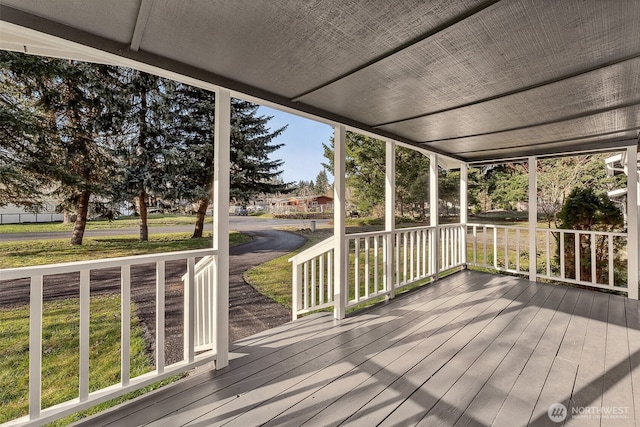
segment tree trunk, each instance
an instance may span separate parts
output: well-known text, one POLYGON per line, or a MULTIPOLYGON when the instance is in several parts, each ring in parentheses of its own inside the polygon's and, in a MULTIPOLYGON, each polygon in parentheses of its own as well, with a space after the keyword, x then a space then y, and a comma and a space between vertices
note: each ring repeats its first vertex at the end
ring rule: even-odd
POLYGON ((146 202, 146 192, 142 189, 138 194, 139 209, 140 217, 140 230, 139 239, 141 242, 148 241, 148 230, 147 215, 148 217, 146 202))
POLYGON ((65 209, 63 212, 63 224, 70 224, 71 222, 71 216, 69 212, 65 209))
POLYGON ((82 245, 84 233, 86 226, 90 196, 92 194, 88 191, 83 191, 80 196, 77 206, 77 216, 74 225, 70 242, 73 245, 82 245))
POLYGON ((194 232, 191 238, 201 238, 203 234, 204 224, 206 213, 209 203, 209 198, 202 198, 198 200, 197 220, 196 220, 194 232))

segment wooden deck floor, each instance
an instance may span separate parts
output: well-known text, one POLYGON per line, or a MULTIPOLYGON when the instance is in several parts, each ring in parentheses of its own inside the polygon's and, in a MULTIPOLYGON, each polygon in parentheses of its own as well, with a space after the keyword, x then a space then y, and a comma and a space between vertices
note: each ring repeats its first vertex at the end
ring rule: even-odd
POLYGON ((616 296, 512 278, 464 270, 420 291, 414 292, 337 323, 329 314, 313 315, 234 343, 231 365, 223 370, 203 372, 86 421, 87 425, 247 426, 260 425, 323 426, 344 424, 370 426, 378 425, 473 426, 562 425, 552 422, 547 411, 551 404, 561 403, 570 409, 565 425, 632 426, 640 416, 640 322, 638 302, 616 296))

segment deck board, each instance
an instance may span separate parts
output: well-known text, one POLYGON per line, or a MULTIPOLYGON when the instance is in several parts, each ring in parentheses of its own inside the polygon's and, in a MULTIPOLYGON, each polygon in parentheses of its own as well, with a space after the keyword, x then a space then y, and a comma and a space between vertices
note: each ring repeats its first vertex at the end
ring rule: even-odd
MULTIPOLYGON (((501 359, 501 352, 506 351, 505 342, 510 347, 517 336, 517 327, 512 334, 503 332, 519 312, 509 308, 518 305, 517 301, 506 299, 503 303, 491 307, 495 309, 496 316, 475 325, 480 331, 449 360, 442 367, 433 377, 426 378, 422 386, 418 389, 384 421, 382 425, 411 425, 422 420, 425 425, 452 425, 463 411, 466 404, 459 405, 458 398, 463 402, 471 400, 470 393, 475 382, 490 374, 492 370, 492 365, 498 363, 494 358, 501 359)), ((474 328, 467 328, 469 333, 475 334, 474 328)), ((462 334, 461 339, 469 339, 462 334)), ((518 290, 522 288, 513 288, 518 290)))
MULTIPOLYGON (((605 356, 609 295, 596 293, 594 299, 585 337, 584 344, 569 408, 569 412, 583 408, 600 407, 602 403, 603 388, 604 384, 603 378, 605 366, 605 356)), ((567 420, 566 425, 573 426, 600 426, 600 417, 596 415, 586 417, 571 417, 567 420)))
POLYGON ((530 356, 533 351, 532 342, 537 342, 543 331, 530 323, 539 311, 540 307, 547 301, 554 288, 534 285, 530 288, 536 292, 535 297, 529 301, 527 305, 522 307, 520 320, 527 325, 523 332, 497 368, 482 387, 455 425, 464 426, 489 425, 492 423, 503 404, 530 356))
POLYGON ((532 327, 542 332, 538 341, 533 340, 530 344, 534 349, 524 367, 493 422, 497 426, 509 426, 513 425, 511 420, 519 418, 529 420, 533 411, 541 389, 548 375, 569 320, 554 319, 556 314, 566 315, 561 309, 572 309, 575 302, 564 298, 565 294, 558 292, 558 287, 553 294, 547 300, 535 317, 532 327))
POLYGON ((627 340, 625 309, 625 300, 609 297, 609 304, 606 343, 604 376, 602 404, 602 408, 616 408, 615 413, 603 414, 601 421, 601 426, 623 427, 636 425, 631 418, 618 416, 625 415, 633 406, 633 390, 631 378, 631 371, 629 347, 627 340))
POLYGON ((612 295, 465 270, 421 289, 336 322, 329 313, 316 314, 233 343, 229 367, 218 371, 205 369, 177 383, 85 420, 83 425, 167 425, 214 426, 289 425, 293 426, 368 425, 483 426, 551 425, 546 411, 551 403, 563 403, 569 408, 600 407, 627 408, 625 413, 615 418, 600 414, 568 419, 566 425, 635 425, 640 409, 639 399, 634 393, 640 390, 640 316, 638 302, 612 295))
MULTIPOLYGON (((470 298, 470 293, 459 293, 453 295, 446 301, 433 300, 429 305, 424 306, 422 315, 411 322, 410 327, 399 329, 394 325, 384 340, 369 348, 365 348, 365 354, 356 359, 350 356, 349 360, 338 365, 329 367, 321 372, 322 381, 315 384, 302 383, 297 385, 298 391, 290 394, 288 399, 275 399, 255 411, 255 415, 261 419, 271 419, 266 425, 297 425, 311 418, 317 413, 323 410, 337 398, 334 391, 336 387, 346 390, 352 390, 389 364, 407 354, 423 340, 437 329, 439 324, 451 318, 452 309, 461 305, 465 300, 470 298), (312 395, 313 403, 306 402, 307 397, 312 395), (302 409, 299 413, 298 408, 302 409)), ((247 416, 235 420, 229 425, 241 425, 247 416)), ((330 421, 323 418, 323 425, 327 425, 330 421)))
POLYGON ((463 414, 480 391, 521 338, 528 339, 524 334, 528 327, 534 319, 537 312, 518 307, 518 311, 512 313, 512 318, 506 329, 502 331, 480 357, 474 361, 456 384, 444 395, 442 399, 419 424, 449 426, 454 425, 463 414), (446 402, 456 402, 452 405, 446 402))
POLYGON ((348 422, 366 425, 376 425, 383 421, 415 392, 419 390, 423 383, 441 369, 450 360, 472 339, 481 332, 483 327, 488 324, 495 314, 490 311, 492 305, 497 313, 507 301, 500 297, 511 294, 516 297, 522 290, 511 286, 506 291, 490 298, 482 298, 458 317, 455 322, 449 324, 444 327, 445 332, 437 335, 436 340, 429 340, 424 344, 430 351, 416 351, 421 358, 416 364, 408 364, 403 359, 398 366, 394 366, 398 376, 397 380, 348 418, 348 422), (434 348, 428 348, 435 344, 434 348))

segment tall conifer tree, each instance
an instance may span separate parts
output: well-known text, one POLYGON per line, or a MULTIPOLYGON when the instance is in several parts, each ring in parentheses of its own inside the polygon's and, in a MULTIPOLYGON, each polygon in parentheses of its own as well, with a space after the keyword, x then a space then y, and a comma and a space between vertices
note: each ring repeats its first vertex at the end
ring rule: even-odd
MULTIPOLYGON (((187 198, 197 203, 197 218, 193 237, 201 237, 207 208, 212 201, 214 140, 214 125, 215 97, 213 93, 200 88, 179 84, 173 94, 172 139, 177 143, 171 151, 171 160, 168 166, 172 171, 172 180, 167 183, 167 190, 176 198, 187 198)), ((273 144, 272 140, 286 129, 285 127, 271 131, 267 126, 271 117, 257 115, 258 105, 249 102, 233 98, 231 102, 230 183, 230 198, 237 203, 244 204, 257 194, 284 193, 290 191, 290 185, 277 179, 282 173, 282 160, 270 160, 270 155, 283 144, 273 144)))
POLYGON ((76 246, 82 243, 92 196, 101 196, 107 194, 113 178, 115 164, 112 157, 113 140, 121 130, 123 107, 120 96, 121 89, 119 71, 116 67, 4 52, 0 52, 0 66, 8 79, 21 87, 22 94, 38 106, 38 137, 21 141, 29 145, 28 151, 32 161, 24 164, 29 172, 46 178, 55 195, 62 200, 61 207, 75 210, 76 218, 70 242, 76 246))
POLYGON ((127 122, 126 131, 119 145, 118 153, 120 161, 121 175, 112 198, 118 202, 133 201, 139 214, 139 241, 148 241, 148 212, 147 205, 151 198, 162 196, 165 182, 169 179, 166 159, 167 153, 173 143, 166 128, 170 120, 169 116, 172 102, 168 94, 175 82, 136 70, 122 69, 126 89, 123 94, 127 104, 127 122))

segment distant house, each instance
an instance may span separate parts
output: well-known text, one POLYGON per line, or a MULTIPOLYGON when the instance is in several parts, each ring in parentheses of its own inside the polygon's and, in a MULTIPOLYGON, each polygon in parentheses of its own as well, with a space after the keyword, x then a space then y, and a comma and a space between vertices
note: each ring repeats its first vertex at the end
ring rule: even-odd
POLYGON ((333 212, 333 198, 326 195, 320 195, 318 196, 300 196, 277 199, 272 201, 272 212, 277 213, 305 212, 312 213, 316 213, 333 212))

